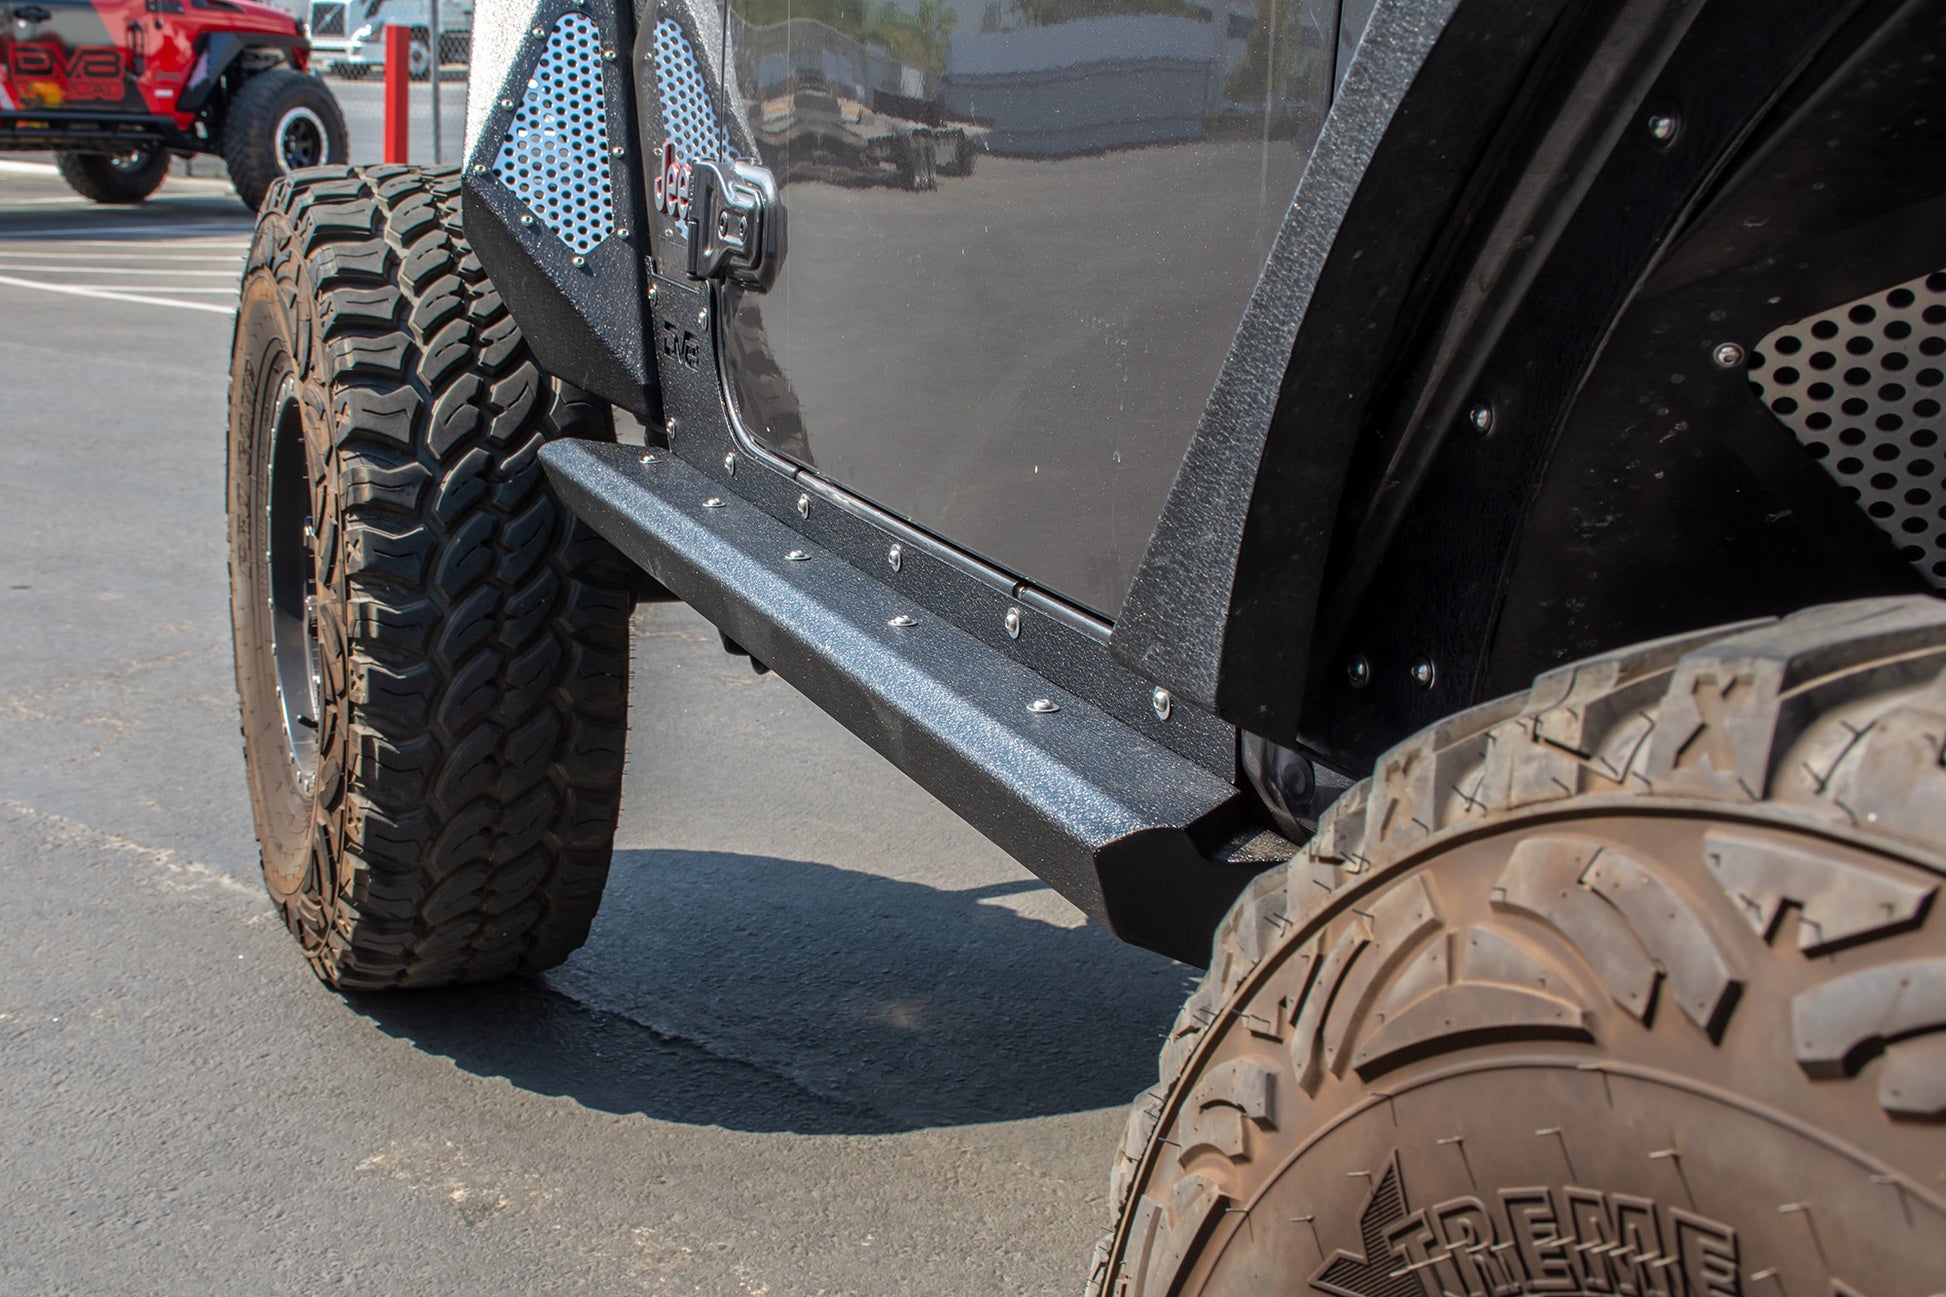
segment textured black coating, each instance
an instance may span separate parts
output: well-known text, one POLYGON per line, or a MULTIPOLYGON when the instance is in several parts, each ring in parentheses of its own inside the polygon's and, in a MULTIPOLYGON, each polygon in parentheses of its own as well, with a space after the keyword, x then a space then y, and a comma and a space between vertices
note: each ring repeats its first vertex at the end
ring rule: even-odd
POLYGON ((542 35, 524 34, 502 85, 474 88, 474 93, 494 97, 465 165, 463 207, 468 239, 503 296, 538 360, 549 372, 650 422, 661 421, 656 369, 651 362, 643 297, 647 212, 642 189, 645 171, 633 148, 634 86, 623 62, 633 40, 633 10, 612 0, 547 0, 534 9, 530 22, 542 35), (492 166, 557 19, 570 12, 591 18, 602 33, 604 48, 617 52, 603 79, 610 140, 626 151, 609 159, 616 229, 575 266, 571 250, 540 219, 523 226, 519 218, 529 210, 493 173, 492 166))
POLYGON ((1245 822, 1245 797, 1232 784, 1153 742, 875 579, 667 452, 647 462, 636 448, 563 441, 545 448, 542 460, 567 504, 652 575, 1090 916, 1128 940, 1191 962, 1203 961, 1215 922, 1260 865, 1209 860, 1245 822), (1028 708, 1046 698, 1060 710, 1039 715, 1028 708), (899 615, 916 620, 910 628, 889 625, 899 615))
POLYGON ((1420 0, 1379 6, 1372 16, 1137 572, 1110 645, 1113 657, 1240 726, 1282 738, 1294 734, 1312 627, 1343 480, 1366 407, 1385 370, 1381 341, 1393 328, 1415 269, 1438 236, 1485 139, 1519 80, 1554 7, 1489 0, 1420 0))

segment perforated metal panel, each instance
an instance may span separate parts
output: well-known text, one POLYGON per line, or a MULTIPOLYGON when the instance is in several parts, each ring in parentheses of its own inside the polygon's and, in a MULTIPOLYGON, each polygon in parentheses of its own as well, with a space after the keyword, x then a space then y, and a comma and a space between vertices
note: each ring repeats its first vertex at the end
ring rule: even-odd
POLYGON ((734 155, 710 95, 696 53, 679 23, 670 18, 659 19, 655 31, 655 55, 665 131, 668 141, 675 146, 677 161, 714 160, 734 155))
POLYGON ((532 212, 576 254, 586 254, 614 230, 614 210, 599 31, 588 15, 576 13, 558 19, 492 167, 495 175, 525 203, 532 212))
POLYGON ((1750 357, 1750 379, 1764 402, 1879 527, 1894 539, 1902 555, 1937 587, 1946 590, 1946 450, 1941 441, 1946 353, 1946 271, 1941 271, 1782 327, 1763 339, 1750 357))

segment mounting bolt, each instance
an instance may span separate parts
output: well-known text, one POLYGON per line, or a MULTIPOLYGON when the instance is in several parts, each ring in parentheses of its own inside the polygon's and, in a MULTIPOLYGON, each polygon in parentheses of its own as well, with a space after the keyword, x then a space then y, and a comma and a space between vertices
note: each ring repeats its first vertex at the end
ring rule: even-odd
POLYGON ((616 57, 615 49, 607 48, 602 51, 602 56, 605 61, 613 61, 616 57))
POLYGON ((534 218, 531 214, 523 213, 519 218, 519 223, 524 226, 532 226, 534 223, 534 218))
POLYGON ((1348 662, 1346 668, 1347 679, 1353 689, 1362 689, 1367 687, 1371 679, 1371 668, 1368 659, 1362 655, 1355 655, 1348 662))
POLYGON ((543 27, 536 25, 531 30, 531 34, 537 37, 541 37, 546 35, 546 31, 543 27))
POLYGON ((909 628, 917 625, 917 619, 907 614, 901 614, 889 619, 887 624, 891 627, 900 629, 909 628))
POLYGON ((611 146, 611 155, 617 157, 625 156, 626 150, 625 146, 619 145, 611 146))
POLYGON ((669 417, 665 423, 665 431, 667 436, 671 439, 675 437, 677 430, 677 420, 673 417, 669 417))
POLYGON ((901 545, 894 543, 889 548, 887 554, 887 562, 894 571, 899 571, 902 567, 903 553, 901 545))
POLYGON ((1027 704, 1027 710, 1031 713, 1039 715, 1051 714, 1060 711, 1059 705, 1046 698, 1039 698, 1027 704))
POLYGON ((1169 720, 1173 709, 1173 701, 1169 692, 1165 688, 1157 687, 1152 691, 1151 699, 1153 712, 1159 720, 1165 721, 1169 720))
POLYGON ((1469 421, 1478 432, 1485 433, 1490 432, 1494 424, 1494 412, 1492 406, 1483 402, 1473 406, 1468 415, 1469 421))
POLYGON ((703 508, 720 508, 725 507, 725 502, 719 497, 710 497, 701 503, 703 508))
POLYGON ((708 322, 708 310, 705 308, 698 311, 697 320, 699 325, 706 325, 708 322))
POLYGON ((640 458, 640 462, 644 464, 649 464, 657 462, 658 458, 654 453, 645 453, 640 458))
POLYGON ((1414 659, 1408 669, 1408 674, 1414 685, 1421 689, 1431 689, 1436 678, 1436 668, 1430 659, 1422 655, 1414 659))
POLYGON ((1717 346, 1713 352, 1713 359, 1718 368, 1733 369, 1744 364, 1746 353, 1742 346, 1733 342, 1726 342, 1717 346))
POLYGON ((579 268, 585 266, 586 260, 584 256, 578 254, 571 257, 571 263, 574 267, 579 268))
POLYGON ((472 172, 477 175, 484 174, 488 167, 483 163, 475 163, 472 167, 472 172))
POLYGON ((808 493, 801 493, 796 502, 796 509, 801 517, 808 517, 811 502, 808 493))
POLYGON ((658 294, 658 287, 652 280, 648 285, 646 292, 647 299, 651 302, 656 301, 658 294))
POLYGON ((625 227, 615 229, 615 233, 617 238, 624 240, 630 239, 630 230, 625 227))
POLYGON ((1016 639, 1020 637, 1022 626, 1022 619, 1018 607, 1010 607, 1003 616, 1003 625, 1008 637, 1016 639))
POLYGON ((510 110, 514 108, 514 101, 510 98, 502 98, 499 102, 500 108, 510 110))
POLYGON ((723 463, 727 473, 732 476, 736 476, 737 458, 735 452, 729 452, 724 455, 723 463))
POLYGON ((811 555, 807 552, 801 549, 792 549, 786 553, 785 557, 788 561, 799 562, 810 560, 811 555))
POLYGON ((1647 123, 1648 130, 1654 140, 1666 144, 1674 139, 1680 128, 1679 117, 1670 113, 1658 113, 1651 116, 1647 123))

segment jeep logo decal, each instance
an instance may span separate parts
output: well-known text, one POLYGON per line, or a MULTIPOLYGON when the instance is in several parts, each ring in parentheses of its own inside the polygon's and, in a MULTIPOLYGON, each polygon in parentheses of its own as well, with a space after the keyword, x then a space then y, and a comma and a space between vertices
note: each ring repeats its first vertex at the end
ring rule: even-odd
POLYGON ((1312 1289, 1334 1297, 1435 1297, 1439 1294, 1494 1297, 1741 1297, 1738 1239, 1733 1229, 1707 1218, 1642 1197, 1575 1187, 1503 1188, 1492 1206, 1477 1196, 1458 1197, 1416 1211, 1410 1208, 1396 1152, 1366 1201, 1359 1224, 1364 1253, 1336 1252, 1310 1279, 1312 1289))

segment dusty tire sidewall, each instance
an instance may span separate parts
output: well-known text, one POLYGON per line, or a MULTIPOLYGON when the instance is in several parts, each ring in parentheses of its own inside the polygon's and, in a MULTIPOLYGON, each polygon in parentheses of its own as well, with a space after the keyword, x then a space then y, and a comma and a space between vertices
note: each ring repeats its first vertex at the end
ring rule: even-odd
MULTIPOLYGON (((1738 1256, 1745 1272, 1808 1273, 1825 1249, 1841 1258, 1831 1277, 1851 1277, 1877 1251, 1913 1267, 1900 1277, 1911 1282, 1925 1263, 1911 1223, 1940 1220, 1935 1173, 1943 1136, 1936 1123, 1884 1122, 1863 1079, 1815 1080, 1793 1056, 1791 1000, 1823 974, 1794 948, 1794 917, 1762 939, 1688 847, 1716 832, 1813 852, 1936 886, 1946 863, 1862 833, 1849 836, 1781 814, 1629 797, 1513 814, 1428 842, 1315 901, 1291 893, 1292 932, 1233 988, 1184 1065, 1159 1117, 1170 1138, 1151 1142, 1136 1177, 1122 1256, 1140 1248, 1143 1185, 1171 1185, 1178 1229, 1207 1209, 1172 1293, 1252 1291, 1251 1282, 1297 1282, 1308 1291, 1416 1292, 1403 1276, 1328 1269, 1363 1250, 1389 1191, 1405 1204, 1379 1226, 1409 1230, 1407 1207, 1432 1231, 1426 1279, 1522 1293, 1521 1275, 1454 1259, 1441 1268, 1440 1215, 1486 1222, 1496 1244, 1519 1246, 1509 1204, 1518 1199, 1565 1221, 1571 1192, 1614 1216, 1619 1204, 1640 1204, 1647 1237, 1685 1246, 1692 1289, 1711 1255, 1738 1256), (1287 1002, 1294 963, 1309 958, 1313 976, 1345 933, 1412 889, 1429 888, 1446 935, 1407 947, 1350 1010, 1362 1019, 1435 939, 1458 945, 1493 903, 1467 896, 1525 841, 1614 841, 1621 825, 1682 840, 1694 863, 1658 871, 1685 904, 1697 907, 1742 983, 1730 996, 1719 1037, 1684 1016, 1665 976, 1647 1024, 1631 1019, 1571 943, 1547 936, 1531 941, 1572 984, 1550 989, 1588 1007, 1592 1041, 1531 1037, 1460 1044, 1360 1075, 1341 1060, 1311 1095, 1290 1080, 1269 1105, 1284 1134, 1238 1125, 1245 1154, 1247 1192, 1204 1201, 1182 1195, 1200 1164, 1181 1154, 1199 1090, 1213 1071, 1253 1052, 1233 1047, 1287 1002), (1284 1232, 1269 1252, 1279 1260, 1240 1285, 1230 1246, 1256 1228, 1284 1232)), ((1923 959, 1938 946, 1916 927, 1829 957, 1862 969, 1889 958, 1923 959)), ((1346 1056, 1365 1038, 1366 1020, 1347 1037, 1346 1056)), ((1333 1034, 1321 1019, 1320 1054, 1333 1034)))
MULTIPOLYGON (((247 778, 267 890, 285 908, 316 892, 317 791, 301 788, 290 760, 277 684, 268 607, 269 480, 279 394, 287 380, 303 387, 309 379, 297 362, 310 352, 280 303, 272 271, 263 268, 247 274, 239 301, 232 369, 228 458, 228 509, 233 643, 247 778)), ((314 434, 307 426, 313 475, 317 465, 314 434)), ((267 220, 258 239, 280 234, 267 220)))

